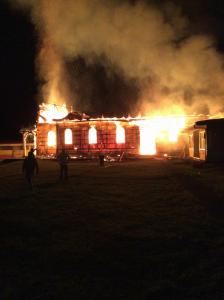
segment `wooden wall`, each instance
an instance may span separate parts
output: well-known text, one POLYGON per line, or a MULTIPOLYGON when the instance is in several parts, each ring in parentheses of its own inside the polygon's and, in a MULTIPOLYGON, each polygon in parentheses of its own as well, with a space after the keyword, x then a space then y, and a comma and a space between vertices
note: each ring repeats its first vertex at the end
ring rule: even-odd
POLYGON ((216 125, 208 125, 207 134, 207 150, 208 148, 207 155, 207 160, 211 162, 224 162, 224 139, 223 137, 224 127, 222 123, 216 125))
POLYGON ((197 128, 199 129, 194 129, 189 132, 189 139, 188 143, 189 157, 196 158, 194 159, 206 160, 207 158, 207 143, 206 130, 203 128, 197 128))

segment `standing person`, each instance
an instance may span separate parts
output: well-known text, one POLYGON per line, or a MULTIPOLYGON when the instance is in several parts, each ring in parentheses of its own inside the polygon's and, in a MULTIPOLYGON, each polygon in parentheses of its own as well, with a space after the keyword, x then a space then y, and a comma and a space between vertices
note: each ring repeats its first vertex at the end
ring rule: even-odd
POLYGON ((70 160, 70 156, 68 154, 65 150, 66 149, 62 149, 61 153, 59 153, 58 157, 57 155, 57 159, 59 163, 60 167, 60 180, 67 179, 68 179, 68 161, 70 160))
POLYGON ((29 155, 32 156, 34 158, 35 158, 34 151, 35 153, 36 149, 31 148, 29 152, 28 153, 28 157, 29 155))
POLYGON ((25 174, 25 178, 26 178, 31 189, 33 188, 32 178, 33 178, 35 170, 37 175, 39 171, 39 169, 38 164, 36 159, 33 153, 34 151, 35 150, 31 149, 28 154, 28 156, 24 159, 23 164, 22 170, 25 174))
POLYGON ((102 168, 104 165, 104 158, 105 158, 104 154, 100 153, 99 156, 99 163, 102 168))

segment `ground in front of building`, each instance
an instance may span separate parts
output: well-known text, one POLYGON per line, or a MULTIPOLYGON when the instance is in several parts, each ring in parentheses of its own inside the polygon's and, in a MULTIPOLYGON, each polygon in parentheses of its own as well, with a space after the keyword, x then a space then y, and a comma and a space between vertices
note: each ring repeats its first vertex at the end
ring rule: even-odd
POLYGON ((0 165, 0 244, 0 267, 1 280, 0 299, 139 299, 222 299, 224 292, 223 284, 224 276, 223 262, 224 240, 224 184, 224 170, 222 166, 205 164, 193 165, 182 161, 149 159, 145 160, 108 163, 103 167, 99 167, 97 162, 70 162, 69 167, 69 180, 58 181, 59 167, 56 161, 39 161, 39 174, 34 180, 34 190, 30 191, 21 173, 22 165, 20 161, 0 165))

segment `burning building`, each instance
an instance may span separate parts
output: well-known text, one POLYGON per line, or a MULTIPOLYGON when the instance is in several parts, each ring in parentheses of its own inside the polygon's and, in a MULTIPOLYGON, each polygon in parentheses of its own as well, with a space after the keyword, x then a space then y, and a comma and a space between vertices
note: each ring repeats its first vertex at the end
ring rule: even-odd
MULTIPOLYGON (((180 106, 185 110, 189 112, 217 113, 223 111, 224 90, 223 85, 223 57, 215 47, 216 44, 212 36, 190 30, 194 27, 177 6, 152 3, 148 1, 126 1, 122 4, 118 1, 97 1, 39 1, 17 0, 15 6, 28 11, 39 35, 39 41, 36 68, 42 85, 40 93, 47 102, 52 103, 58 99, 64 102, 68 99, 83 99, 84 103, 78 107, 96 110, 95 99, 101 99, 105 105, 117 97, 113 93, 120 84, 115 84, 117 77, 124 87, 129 86, 129 93, 124 92, 123 87, 120 89, 118 106, 126 95, 132 94, 133 86, 136 85, 136 102, 141 106, 140 111, 159 110, 166 110, 173 111, 172 107, 180 106), (99 87, 110 87, 110 94, 109 101, 104 101, 107 89, 96 88, 99 82, 99 87), (103 72, 108 84, 102 84, 103 72)), ((94 118, 72 112, 68 112, 65 106, 61 108, 51 105, 42 105, 35 132, 37 152, 38 156, 53 156, 64 147, 73 155, 94 155, 99 152, 112 153, 118 152, 145 155, 152 155, 166 153, 180 153, 187 145, 190 157, 191 155, 187 132, 183 133, 182 129, 189 125, 194 125, 197 118, 178 116, 126 118, 94 118)), ((128 97, 129 103, 127 111, 133 111, 128 97)), ((202 116, 201 120, 208 118, 202 116)))
POLYGON ((34 146, 37 150, 36 155, 41 158, 54 158, 64 148, 73 158, 86 157, 93 158, 98 156, 100 152, 107 155, 116 155, 117 157, 138 155, 161 156, 167 155, 211 161, 223 160, 223 143, 222 139, 223 125, 223 120, 218 116, 213 116, 213 120, 210 115, 170 116, 171 115, 162 116, 117 118, 91 117, 85 114, 72 111, 69 112, 65 105, 61 106, 50 104, 41 104, 39 110, 39 114, 36 126, 32 129, 22 130, 24 147, 24 155, 27 155, 27 137, 33 134, 33 138, 34 146))
POLYGON ((151 155, 181 152, 185 141, 185 135, 181 135, 181 131, 185 126, 185 118, 182 116, 150 117, 106 118, 103 117, 93 118, 87 115, 67 110, 66 106, 60 106, 49 104, 41 104, 37 124, 35 131, 37 154, 40 157, 54 157, 62 149, 66 149, 72 157, 77 157, 82 156, 91 157, 98 156, 98 153, 124 155, 151 155))
MULTIPOLYGON (((37 155, 42 156, 54 156, 62 149, 66 149, 72 157, 76 157, 79 155, 95 156, 98 152, 112 153, 110 152, 117 153, 123 152, 134 153, 138 153, 138 127, 134 124, 130 124, 129 120, 125 119, 111 118, 91 118, 87 115, 74 112, 66 112, 65 116, 61 118, 47 119, 44 115, 44 110, 40 109, 40 113, 36 131, 37 141, 37 155)), ((54 106, 54 109, 60 110, 58 107, 54 106)))

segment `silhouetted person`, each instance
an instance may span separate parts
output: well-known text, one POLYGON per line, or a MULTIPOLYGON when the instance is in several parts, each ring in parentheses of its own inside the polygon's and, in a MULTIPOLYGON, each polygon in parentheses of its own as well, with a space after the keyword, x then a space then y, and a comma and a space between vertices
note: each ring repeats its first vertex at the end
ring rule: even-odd
POLYGON ((31 189, 32 189, 33 186, 32 179, 34 175, 34 174, 36 170, 36 174, 38 174, 39 170, 38 164, 33 152, 35 151, 32 148, 30 152, 29 150, 28 156, 24 159, 23 163, 23 167, 22 168, 24 174, 25 172, 25 178, 26 178, 31 189))
POLYGON ((104 160, 105 156, 103 154, 99 154, 99 163, 102 168, 104 165, 104 160))
POLYGON ((28 153, 28 157, 30 155, 31 156, 35 158, 35 157, 34 153, 36 149, 31 148, 29 152, 28 153))
POLYGON ((68 162, 70 159, 70 157, 67 152, 63 149, 59 155, 57 157, 60 167, 60 177, 61 181, 63 179, 68 179, 68 162))

